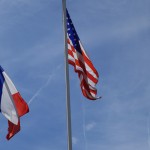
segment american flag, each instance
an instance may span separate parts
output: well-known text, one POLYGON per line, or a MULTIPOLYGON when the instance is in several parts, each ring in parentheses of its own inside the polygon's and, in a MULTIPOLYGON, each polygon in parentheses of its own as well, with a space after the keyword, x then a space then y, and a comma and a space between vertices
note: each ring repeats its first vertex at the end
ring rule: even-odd
POLYGON ((86 53, 83 47, 76 31, 69 14, 67 10, 66 11, 67 31, 67 35, 68 53, 68 60, 69 64, 73 65, 74 67, 75 72, 78 73, 78 76, 80 80, 80 85, 83 95, 87 98, 91 100, 95 100, 99 98, 99 97, 95 96, 97 95, 97 92, 96 85, 98 81, 99 75, 97 71, 89 58, 86 53))

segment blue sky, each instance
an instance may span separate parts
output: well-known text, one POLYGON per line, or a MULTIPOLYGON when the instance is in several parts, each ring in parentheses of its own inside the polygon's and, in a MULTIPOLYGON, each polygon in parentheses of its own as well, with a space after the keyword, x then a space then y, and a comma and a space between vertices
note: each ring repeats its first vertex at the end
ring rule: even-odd
MULTIPOLYGON (((134 150, 150 150, 149 122, 150 118, 150 98, 149 94, 150 88, 150 72, 149 68, 150 60, 150 41, 150 0, 83 0, 68 0, 67 4, 70 14, 80 38, 86 50, 98 71, 100 75, 99 82, 97 86, 99 95, 104 97, 100 100, 96 101, 89 101, 84 98, 81 93, 77 76, 74 72, 72 66, 70 66, 71 103, 72 115, 73 149, 84 150, 89 150, 93 149, 98 150, 134 150)), ((60 150, 67 150, 66 129, 66 111, 65 94, 64 51, 62 19, 62 6, 61 1, 51 0, 0 0, 0 63, 11 78, 22 95, 27 102, 32 101, 29 106, 31 112, 21 119, 22 125, 22 129, 11 141, 7 142, 5 136, 7 133, 7 121, 1 114, 0 121, 0 149, 10 150, 14 149, 29 150, 47 150, 51 149, 60 150)))

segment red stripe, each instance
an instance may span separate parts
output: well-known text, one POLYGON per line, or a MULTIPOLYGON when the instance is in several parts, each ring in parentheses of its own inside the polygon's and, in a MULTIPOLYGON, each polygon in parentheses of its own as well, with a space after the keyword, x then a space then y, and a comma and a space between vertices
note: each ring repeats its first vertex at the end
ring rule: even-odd
POLYGON ((83 62, 79 60, 80 61, 78 61, 82 69, 83 69, 86 76, 95 83, 97 83, 99 81, 87 71, 86 68, 85 64, 81 63, 83 62))
POLYGON ((22 116, 29 112, 29 108, 26 102, 24 101, 19 92, 13 95, 12 95, 17 111, 20 118, 22 116))
POLYGON ((73 52, 70 50, 68 50, 68 55, 69 55, 74 58, 73 52))
POLYGON ((99 76, 99 75, 97 71, 93 65, 90 59, 86 57, 86 56, 83 52, 83 58, 87 64, 93 71, 96 75, 98 78, 99 76))

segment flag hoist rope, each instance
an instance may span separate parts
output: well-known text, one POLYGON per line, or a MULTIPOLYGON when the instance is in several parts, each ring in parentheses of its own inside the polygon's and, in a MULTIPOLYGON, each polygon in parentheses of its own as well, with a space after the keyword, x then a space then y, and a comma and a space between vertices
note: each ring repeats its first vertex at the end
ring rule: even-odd
POLYGON ((70 91, 69 76, 69 71, 68 58, 68 54, 67 39, 67 30, 66 15, 66 0, 62 0, 63 12, 63 18, 64 34, 64 38, 65 54, 65 70, 66 86, 66 105, 67 121, 67 128, 68 144, 68 150, 72 150, 72 137, 71 122, 71 115, 70 100, 70 91))

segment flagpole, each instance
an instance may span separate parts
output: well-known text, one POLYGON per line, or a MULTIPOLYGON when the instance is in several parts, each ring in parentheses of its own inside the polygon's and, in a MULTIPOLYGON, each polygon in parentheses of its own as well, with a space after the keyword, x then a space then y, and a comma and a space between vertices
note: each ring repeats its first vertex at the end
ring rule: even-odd
POLYGON ((64 34, 64 39, 65 45, 64 43, 65 49, 65 70, 66 86, 66 105, 67 121, 67 128, 68 144, 68 150, 72 150, 72 137, 71 122, 71 115, 70 100, 70 90, 69 75, 69 71, 68 58, 68 54, 67 39, 67 30, 66 15, 66 0, 62 0, 63 10, 63 18, 64 34))

